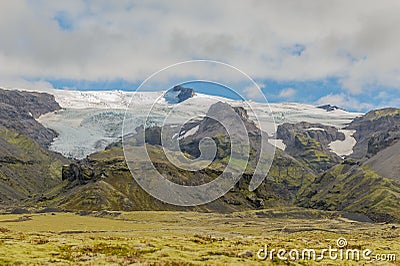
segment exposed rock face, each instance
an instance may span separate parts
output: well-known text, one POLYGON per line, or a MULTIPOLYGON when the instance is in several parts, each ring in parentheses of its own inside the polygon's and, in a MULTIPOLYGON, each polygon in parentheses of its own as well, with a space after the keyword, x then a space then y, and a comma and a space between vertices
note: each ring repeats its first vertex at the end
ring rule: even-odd
MULTIPOLYGON (((250 121, 247 111, 242 107, 231 107, 228 103, 219 102, 212 105, 209 110, 207 116, 216 116, 220 118, 224 123, 234 123, 235 121, 232 110, 236 113, 243 122, 249 135, 250 134, 255 135, 260 134, 261 131, 251 119, 250 121)), ((202 124, 199 129, 199 133, 209 131, 209 128, 216 127, 216 121, 212 119, 205 118, 202 124)), ((218 128, 219 129, 221 128, 221 124, 218 128)), ((218 133, 223 133, 221 132, 215 132, 218 133)), ((234 126, 231 127, 234 129, 234 126)))
MULTIPOLYGON (((195 157, 199 157, 200 153, 198 148, 201 140, 207 137, 212 137, 217 145, 217 158, 222 158, 227 156, 231 153, 230 139, 230 135, 236 137, 234 138, 243 140, 243 144, 248 138, 250 146, 254 148, 260 148, 261 138, 262 134, 267 141, 268 136, 258 128, 254 122, 250 120, 246 110, 241 107, 231 107, 228 103, 218 102, 211 106, 206 117, 196 125, 195 123, 187 126, 193 128, 197 125, 198 129, 195 134, 189 136, 184 138, 180 141, 181 145, 183 151, 188 153, 195 157), (237 123, 236 114, 241 119, 247 132, 247 136, 242 134, 237 123), (227 130, 224 126, 231 128, 231 132, 228 134, 227 130), (219 121, 218 121, 210 117, 216 117, 219 121)), ((183 128, 187 132, 191 128, 183 128)))
POLYGON ((169 103, 179 103, 191 98, 195 95, 195 91, 191 88, 188 88, 180 86, 175 86, 164 95, 165 100, 169 103))
POLYGON ((81 184, 85 184, 94 179, 94 171, 83 159, 81 162, 77 163, 73 163, 68 165, 64 165, 62 169, 62 180, 67 180, 71 182, 77 181, 81 184))
POLYGON ((323 109, 329 112, 337 110, 345 110, 335 105, 332 105, 328 104, 326 105, 322 105, 317 107, 323 109))
POLYGON ((13 129, 18 132, 27 135, 40 144, 45 147, 49 146, 54 138, 58 135, 56 132, 45 127, 35 120, 38 117, 43 114, 61 109, 61 108, 55 100, 53 96, 45 93, 25 92, 6 90, 0 89, 0 126, 7 128, 13 129))
MULTIPOLYGON (((230 127, 233 131, 231 133, 232 135, 236 133, 235 129, 239 126, 234 124, 238 121, 236 121, 236 114, 241 119, 249 135, 256 135, 261 133, 261 131, 249 117, 246 110, 241 107, 231 107, 228 103, 219 102, 212 105, 209 110, 206 117, 198 124, 200 129, 195 133, 191 139, 197 138, 198 139, 203 138, 207 136, 221 134, 227 134, 226 130, 221 123, 225 124, 225 125, 230 127), (216 117, 219 121, 218 121, 210 117, 216 117)), ((248 137, 246 136, 238 136, 241 137, 248 137)))
POLYGON ((286 123, 278 126, 277 133, 277 138, 282 139, 286 147, 285 151, 297 158, 311 164, 312 168, 318 171, 327 170, 335 164, 341 161, 340 157, 330 151, 328 145, 333 141, 346 139, 343 133, 339 132, 337 128, 329 126, 325 126, 320 124, 312 124, 305 122, 300 122, 302 123, 292 124, 286 123))
MULTIPOLYGON (((250 120, 246 110, 241 107, 233 107, 226 103, 218 102, 211 106, 206 117, 200 121, 196 121, 187 123, 183 126, 181 132, 188 132, 192 130, 196 132, 187 136, 183 133, 179 138, 180 147, 183 151, 195 157, 200 156, 199 143, 204 138, 210 137, 216 142, 218 150, 217 157, 222 158, 230 154, 230 137, 224 125, 232 129, 231 130, 230 135, 235 135, 236 139, 242 140, 249 139, 251 147, 260 147, 261 137, 262 136, 267 140, 268 136, 258 128, 256 124, 251 120, 250 120), (237 122, 237 115, 242 121, 247 132, 247 136, 239 133, 237 122)), ((157 126, 146 128, 145 135, 145 142, 153 145, 161 145, 161 127, 157 126)), ((142 145, 139 138, 136 137, 143 134, 143 127, 139 127, 136 129, 137 135, 132 137, 138 145, 142 145)), ((175 127, 177 125, 166 125, 162 130, 168 130, 175 127)))
POLYGON ((46 93, 29 92, 25 92, 12 90, 4 90, 0 89, 0 101, 1 103, 16 107, 21 113, 28 115, 29 111, 35 119, 42 115, 62 108, 59 105, 55 100, 54 96, 46 93))
POLYGON ((313 124, 305 122, 303 122, 296 124, 292 124, 286 123, 278 126, 277 133, 277 138, 282 139, 287 146, 296 146, 296 134, 301 133, 303 136, 312 138, 319 142, 326 148, 331 141, 342 140, 342 142, 345 138, 344 134, 338 131, 338 129, 334 127, 317 124, 313 124))
POLYGON ((356 130, 354 137, 357 141, 357 143, 353 149, 354 151, 351 157, 357 159, 369 158, 385 148, 390 146, 400 140, 400 109, 394 108, 385 108, 387 109, 376 110, 368 112, 367 114, 354 120, 347 128, 348 129, 356 130))
MULTIPOLYGON (((206 137, 217 136, 227 136, 226 140, 229 140, 228 133, 220 121, 230 126, 233 130, 230 134, 237 134, 236 130, 237 126, 235 123, 236 113, 242 121, 247 131, 248 136, 237 136, 240 138, 255 137, 259 138, 263 133, 249 117, 246 110, 241 107, 233 107, 226 103, 218 102, 211 106, 206 117, 202 121, 188 122, 182 128, 181 132, 187 132, 195 128, 199 128, 191 135, 180 139, 180 142, 183 149, 191 147, 197 147, 200 140, 206 137), (216 113, 219 121, 217 121, 209 116, 215 116, 216 113)), ((145 135, 146 144, 147 143, 154 145, 161 145, 161 127, 157 126, 146 128, 145 135)), ((199 151, 190 150, 185 151, 194 156, 198 155, 199 151)), ((138 135, 143 134, 143 127, 139 127, 135 129, 138 135)), ((174 127, 177 125, 166 125, 163 130, 168 130, 168 128, 174 127)), ((143 144, 136 139, 136 143, 139 145, 143 144)), ((132 137, 136 138, 136 136, 132 137)))

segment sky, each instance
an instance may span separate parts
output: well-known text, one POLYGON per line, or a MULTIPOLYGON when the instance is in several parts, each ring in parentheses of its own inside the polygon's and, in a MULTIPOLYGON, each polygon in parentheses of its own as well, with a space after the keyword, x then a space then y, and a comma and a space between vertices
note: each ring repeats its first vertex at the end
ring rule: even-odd
MULTIPOLYGON (((26 88, 40 90, 51 88, 63 88, 85 90, 107 90, 111 89, 134 90, 152 74, 170 65, 185 61, 198 59, 219 61, 233 66, 250 76, 259 86, 269 102, 301 102, 313 104, 334 104, 350 110, 361 111, 389 106, 400 107, 400 1, 375 0, 329 1, 297 0, 201 1, 172 0, 166 1, 134 1, 78 0, 62 1, 40 0, 18 0, 12 1, 0 0, 0 86, 10 88, 26 88)), ((242 87, 240 93, 251 99, 258 95, 253 89, 242 87)), ((221 79, 214 70, 205 68, 200 75, 221 79)), ((184 71, 175 74, 182 80, 194 75, 184 71)))

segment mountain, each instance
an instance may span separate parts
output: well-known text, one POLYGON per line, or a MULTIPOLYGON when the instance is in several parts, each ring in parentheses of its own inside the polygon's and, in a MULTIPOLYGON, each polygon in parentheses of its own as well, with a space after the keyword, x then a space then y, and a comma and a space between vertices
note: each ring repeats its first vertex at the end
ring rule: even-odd
POLYGON ((53 139, 57 135, 55 131, 45 127, 35 120, 40 115, 60 109, 60 107, 52 95, 40 93, 33 93, 18 91, 0 90, 0 201, 0 205, 18 205, 26 201, 45 201, 46 199, 43 195, 56 187, 61 183, 61 174, 62 165, 70 162, 60 155, 47 149, 53 139))
POLYGON ((193 97, 195 94, 195 93, 194 89, 181 86, 174 86, 173 88, 169 90, 165 93, 164 98, 168 103, 174 103, 172 104, 180 103, 188 99, 193 97))
MULTIPOLYGON (((341 158, 329 150, 329 143, 342 140, 346 137, 335 127, 303 122, 295 124, 283 124, 279 126, 277 135, 282 138, 286 146, 285 151, 278 149, 267 178, 254 192, 248 190, 254 168, 249 164, 241 180, 223 197, 209 204, 188 208, 179 207, 163 203, 145 193, 132 177, 125 162, 121 143, 112 144, 104 151, 98 152, 81 161, 64 167, 63 178, 69 183, 58 196, 54 196, 51 204, 69 209, 99 210, 103 209, 122 210, 188 210, 224 212, 263 208, 267 206, 287 206, 296 205, 304 207, 327 210, 334 210, 364 214, 374 221, 394 222, 400 220, 400 184, 398 179, 383 174, 376 166, 387 160, 386 158, 395 152, 397 145, 392 145, 384 149, 369 160, 365 162, 341 158), (318 154, 320 159, 315 161, 314 154, 318 154), (322 152, 327 160, 322 160, 322 152)), ((191 122, 182 127, 179 136, 180 148, 194 158, 199 157, 198 143, 205 137, 212 137, 217 144, 217 159, 207 168, 201 171, 184 171, 171 164, 161 148, 161 131, 176 127, 174 125, 166 125, 164 129, 158 126, 149 127, 146 131, 146 140, 150 157, 155 167, 170 180, 176 183, 192 186, 209 182, 222 173, 229 156, 230 147, 226 138, 227 132, 218 122, 208 118, 191 122)), ((250 139, 256 140, 262 133, 250 119, 244 108, 231 106, 225 103, 219 102, 210 107, 209 112, 222 114, 230 108, 241 117, 249 133, 250 139)), ((251 141, 253 149, 257 150, 257 141, 251 141)), ((135 173, 139 175, 145 175, 147 170, 142 170, 135 173)), ((137 134, 142 134, 142 129, 137 129, 137 134)), ((399 162, 393 159, 394 165, 399 162)))
POLYGON ((392 108, 374 110, 361 117, 355 119, 347 128, 356 130, 354 136, 358 141, 350 158, 336 165, 315 179, 311 186, 304 190, 298 201, 299 206, 329 210, 342 210, 363 213, 375 221, 400 221, 400 168, 399 161, 400 157, 399 118, 400 109, 392 108))
POLYGON ((340 110, 345 110, 335 105, 325 104, 327 105, 322 105, 317 107, 325 110, 329 112, 331 111, 340 110))
MULTIPOLYGON (((67 209, 75 210, 182 210, 227 212, 262 208, 268 206, 288 206, 292 205, 299 190, 313 178, 313 173, 291 157, 279 152, 271 169, 269 178, 264 181, 258 189, 252 192, 248 190, 251 177, 251 173, 245 173, 240 181, 223 197, 205 205, 193 207, 182 207, 166 204, 152 197, 139 186, 133 178, 124 160, 123 150, 119 147, 113 147, 104 151, 96 153, 77 163, 64 167, 63 179, 69 182, 57 195, 52 194, 52 199, 46 202, 46 206, 56 206, 67 209)), ((221 165, 215 164, 213 168, 197 172, 183 171, 168 163, 160 146, 149 145, 148 149, 152 155, 152 159, 158 170, 167 175, 170 180, 180 184, 193 185, 210 181, 222 173, 221 165)))
MULTIPOLYGON (((292 205, 300 191, 315 177, 314 172, 306 166, 283 151, 278 151, 266 180, 254 191, 248 191, 255 165, 249 164, 240 181, 225 195, 221 198, 205 205, 187 208, 166 204, 154 198, 145 192, 134 180, 126 164, 121 143, 115 143, 103 151, 95 153, 84 159, 63 168, 63 180, 68 181, 68 185, 48 203, 68 209, 99 210, 105 209, 120 210, 194 210, 223 212, 263 208, 269 206, 292 205)), ((212 180, 223 173, 230 156, 230 146, 226 131, 220 123, 207 117, 201 120, 190 123, 188 127, 198 129, 180 139, 181 148, 191 156, 199 157, 198 145, 201 139, 208 137, 213 138, 217 145, 217 156, 215 161, 208 167, 199 171, 182 170, 174 165, 167 159, 161 145, 161 130, 169 130, 173 125, 166 125, 163 129, 158 126, 154 126, 146 129, 146 137, 147 149, 154 166, 170 180, 176 183, 193 186, 203 184, 212 180)), ((249 161, 254 160, 260 147, 257 142, 262 133, 249 117, 243 107, 232 107, 226 103, 218 102, 210 106, 209 113, 216 113, 223 117, 225 125, 230 124, 235 121, 233 114, 237 114, 243 122, 249 134, 251 141, 251 146, 255 151, 249 161)), ((146 176, 146 168, 138 164, 136 174, 146 176)), ((130 148, 134 149, 140 139, 132 135, 134 145, 130 148)), ((143 133, 143 128, 138 128, 135 133, 139 135, 143 133)), ((183 127, 182 132, 187 131, 183 127)))
MULTIPOLYGON (((82 92, 50 90, 53 95, 18 91, 0 91, 0 105, 3 111, 0 117, 0 197, 3 206, 54 207, 70 210, 185 210, 224 212, 264 208, 274 206, 299 206, 317 209, 334 210, 365 214, 374 221, 400 221, 399 149, 399 109, 391 108, 371 111, 364 115, 335 108, 329 111, 309 105, 292 103, 272 104, 252 103, 251 109, 242 102, 185 91, 185 96, 181 100, 174 91, 174 101, 168 101, 165 97, 165 92, 128 93, 119 91, 109 92, 82 92), (136 182, 126 164, 121 142, 122 127, 125 115, 134 132, 129 137, 136 141, 141 141, 139 135, 143 133, 153 165, 171 181, 185 185, 198 185, 211 181, 221 174, 229 161, 232 147, 231 136, 238 136, 235 141, 242 144, 245 139, 250 139, 250 159, 240 180, 226 195, 208 204, 187 208, 166 204, 147 194, 136 182), (182 149, 187 157, 193 159, 201 157, 200 142, 205 138, 211 138, 216 144, 216 159, 206 168, 199 171, 181 170, 168 160, 161 145, 161 131, 167 133, 179 146, 165 146, 173 152, 182 149), (268 140, 268 149, 278 148, 267 177, 255 191, 249 190, 261 149, 266 148, 260 144, 261 136, 268 140), (247 129, 247 136, 241 133, 238 121, 247 129), (164 123, 164 118, 170 112, 174 117, 164 123), (219 122, 223 118, 227 121, 225 126, 219 122), (275 120, 277 127, 273 124, 271 117, 275 120), (254 119, 257 113, 259 123, 254 119), (58 152, 73 159, 67 159, 58 152), (150 109, 153 113, 147 118, 150 109)), ((137 161, 136 175, 146 176, 147 170, 137 161)), ((236 163, 241 164, 240 158, 236 163)))
POLYGON ((384 108, 386 109, 374 110, 369 112, 363 116, 355 119, 345 129, 356 130, 354 137, 356 139, 357 143, 354 148, 354 152, 350 157, 357 159, 361 159, 372 156, 381 150, 397 142, 400 138, 400 109, 394 108, 384 108))

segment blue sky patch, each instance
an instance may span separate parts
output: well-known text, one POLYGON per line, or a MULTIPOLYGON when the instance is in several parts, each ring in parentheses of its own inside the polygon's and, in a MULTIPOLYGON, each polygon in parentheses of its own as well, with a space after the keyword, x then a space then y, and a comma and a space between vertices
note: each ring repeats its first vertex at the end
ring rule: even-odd
POLYGON ((64 11, 58 11, 54 17, 54 19, 58 24, 59 28, 66 31, 71 31, 73 28, 73 24, 72 20, 68 14, 64 11))

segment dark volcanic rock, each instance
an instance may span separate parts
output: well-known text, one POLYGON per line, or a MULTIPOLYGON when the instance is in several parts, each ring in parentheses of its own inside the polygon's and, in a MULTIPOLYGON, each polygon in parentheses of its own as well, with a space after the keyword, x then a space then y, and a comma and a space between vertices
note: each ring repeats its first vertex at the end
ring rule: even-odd
POLYGON ((62 180, 69 180, 67 181, 72 182, 76 181, 80 184, 85 184, 89 182, 94 180, 95 174, 93 168, 91 168, 86 160, 83 160, 76 163, 73 163, 68 165, 64 165, 62 169, 62 180))
POLYGON ((62 109, 59 105, 55 100, 54 96, 46 93, 28 92, 19 91, 11 90, 4 90, 0 89, 0 102, 7 105, 16 107, 15 108, 23 114, 27 115, 31 114, 34 118, 38 118, 41 115, 57 110, 62 109))
POLYGON ((188 88, 180 86, 175 86, 167 92, 164 96, 165 100, 169 103, 179 103, 191 98, 195 95, 195 91, 191 88, 188 88))
POLYGON ((286 123, 278 126, 277 133, 277 138, 282 139, 286 147, 285 151, 296 158, 305 162, 311 166, 314 169, 318 171, 323 171, 328 169, 341 161, 341 158, 332 152, 330 150, 328 145, 333 141, 340 140, 344 140, 345 138, 344 134, 338 131, 338 129, 334 127, 317 124, 313 124, 305 122, 300 122, 302 123, 292 124, 286 123))
POLYGON ((345 137, 343 133, 339 132, 337 128, 331 126, 327 126, 320 124, 313 124, 306 122, 299 122, 301 123, 294 124, 286 123, 278 126, 277 133, 277 138, 282 139, 285 145, 290 147, 296 145, 295 140, 295 136, 300 133, 306 137, 309 137, 319 142, 326 148, 332 141, 340 140, 344 141, 345 137))
POLYGON ((29 214, 32 212, 28 210, 28 209, 16 207, 17 208, 13 208, 10 213, 13 214, 29 214))
POLYGON ((394 108, 384 108, 386 109, 374 110, 369 112, 363 116, 355 119, 346 129, 357 130, 353 137, 358 141, 353 149, 352 158, 359 159, 368 158, 376 154, 380 151, 392 145, 400 140, 400 109, 394 108))
POLYGON ((317 107, 323 109, 329 112, 331 111, 338 110, 345 110, 335 105, 332 105, 328 104, 326 105, 322 105, 317 107))
MULTIPOLYGON (((233 131, 231 135, 236 134, 235 130, 238 125, 235 126, 237 114, 242 121, 249 135, 250 134, 260 134, 260 130, 255 124, 252 120, 250 120, 246 110, 241 107, 231 107, 228 103, 218 102, 211 106, 207 114, 207 117, 203 119, 199 125, 199 129, 194 137, 198 139, 219 134, 226 134, 226 127, 230 127, 233 131), (210 117, 216 117, 219 121, 218 121, 210 117), (225 128, 222 124, 220 123, 225 123, 225 128)), ((248 137, 246 136, 238 136, 241 137, 248 137)))
POLYGON ((218 102, 211 106, 206 117, 202 120, 195 123, 189 123, 182 128, 182 131, 187 132, 197 126, 198 130, 192 135, 184 137, 180 140, 180 145, 183 151, 197 158, 200 155, 199 144, 202 139, 209 137, 213 139, 217 146, 217 158, 222 158, 228 156, 231 151, 231 144, 230 146, 231 136, 233 136, 242 143, 248 140, 250 141, 250 146, 260 148, 262 134, 267 141, 268 136, 263 132, 259 128, 252 120, 250 120, 246 110, 241 107, 233 107, 226 103, 218 102), (243 128, 239 128, 237 117, 243 122, 247 135, 243 133, 243 128), (231 132, 227 133, 227 128, 230 128, 231 132))
POLYGON ((35 120, 41 115, 61 109, 61 108, 55 100, 53 96, 45 93, 25 92, 10 90, 4 90, 0 89, 0 126, 11 129, 28 136, 43 146, 48 147, 52 141, 58 134, 53 130, 46 128, 35 120))

